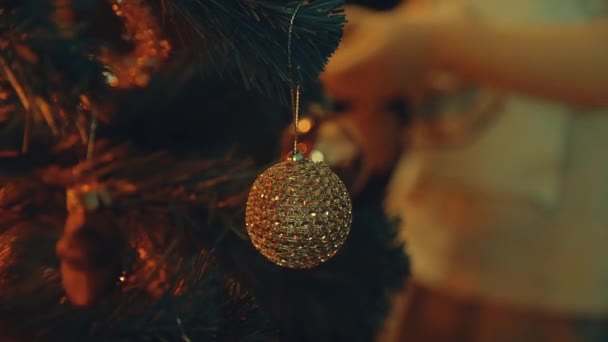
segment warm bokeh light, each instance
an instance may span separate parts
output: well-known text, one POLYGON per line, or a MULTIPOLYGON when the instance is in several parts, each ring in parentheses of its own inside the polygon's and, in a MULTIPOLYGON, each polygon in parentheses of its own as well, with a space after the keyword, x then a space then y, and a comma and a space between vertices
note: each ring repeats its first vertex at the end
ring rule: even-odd
POLYGON ((312 150, 310 154, 310 160, 312 160, 314 162, 320 162, 324 161, 324 156, 322 152, 318 150, 312 150))
POLYGON ((307 118, 303 118, 298 122, 298 126, 297 127, 299 132, 304 134, 308 133, 312 129, 313 123, 311 119, 307 118))
POLYGON ((307 144, 303 142, 299 143, 298 142, 297 148, 300 152, 306 154, 308 152, 308 148, 309 149, 307 144))

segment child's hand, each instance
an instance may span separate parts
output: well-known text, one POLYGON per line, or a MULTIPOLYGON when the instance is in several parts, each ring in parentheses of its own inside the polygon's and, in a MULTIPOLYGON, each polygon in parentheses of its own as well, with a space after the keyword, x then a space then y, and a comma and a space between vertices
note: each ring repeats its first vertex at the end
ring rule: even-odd
POLYGON ((418 95, 425 91, 428 73, 441 67, 439 59, 440 52, 439 40, 445 30, 449 28, 448 24, 465 17, 463 9, 458 6, 448 6, 438 9, 416 3, 390 12, 376 12, 356 7, 347 7, 346 12, 348 23, 345 29, 343 41, 329 63, 321 78, 328 92, 335 100, 346 101, 369 108, 377 107, 389 100, 406 95, 418 95))
POLYGON ((320 126, 315 144, 315 149, 323 153, 326 162, 335 168, 346 171, 351 179, 347 183, 352 196, 356 196, 367 184, 371 177, 382 175, 389 171, 401 151, 401 141, 402 127, 397 117, 389 111, 371 113, 360 111, 351 111, 331 119, 320 126))
POLYGON ((335 99, 378 106, 390 99, 403 96, 404 92, 421 81, 429 68, 433 54, 433 32, 422 24, 408 18, 409 14, 398 12, 373 12, 358 8, 347 8, 346 13, 349 22, 345 29, 344 40, 330 61, 322 78, 327 91, 335 99))

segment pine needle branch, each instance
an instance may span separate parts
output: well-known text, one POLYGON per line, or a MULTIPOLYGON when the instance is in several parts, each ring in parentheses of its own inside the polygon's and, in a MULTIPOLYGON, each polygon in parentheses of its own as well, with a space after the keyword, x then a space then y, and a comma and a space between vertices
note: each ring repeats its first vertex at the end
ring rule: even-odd
MULTIPOLYGON (((246 86, 260 91, 275 98, 279 96, 282 100, 286 100, 290 83, 288 65, 287 42, 290 19, 299 1, 290 1, 268 0, 264 1, 250 0, 227 1, 215 0, 164 0, 161 7, 174 36, 182 38, 188 46, 182 46, 179 51, 194 54, 204 72, 236 68, 246 86)), ((306 2, 300 9, 294 23, 293 60, 295 65, 300 66, 296 72, 297 81, 305 85, 315 81, 340 41, 345 20, 341 0, 318 0, 306 2)))

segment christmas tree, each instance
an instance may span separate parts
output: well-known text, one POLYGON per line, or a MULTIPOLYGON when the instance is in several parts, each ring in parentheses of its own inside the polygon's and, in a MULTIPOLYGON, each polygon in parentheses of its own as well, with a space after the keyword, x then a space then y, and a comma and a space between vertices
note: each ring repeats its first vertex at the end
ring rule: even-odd
POLYGON ((290 120, 288 94, 294 78, 312 94, 319 74, 340 40, 344 18, 340 0, 319 0, 306 2, 241 0, 112 0, 4 0, 0 6, 0 340, 7 341, 270 341, 278 339, 316 341, 370 341, 386 312, 386 290, 400 286, 406 268, 399 246, 392 245, 393 233, 380 214, 380 191, 355 206, 352 236, 338 256, 315 270, 294 271, 273 265, 255 251, 244 232, 244 202, 255 177, 280 157, 279 137, 290 120), (293 63, 299 66, 295 75, 289 73, 287 39, 293 17, 293 63))

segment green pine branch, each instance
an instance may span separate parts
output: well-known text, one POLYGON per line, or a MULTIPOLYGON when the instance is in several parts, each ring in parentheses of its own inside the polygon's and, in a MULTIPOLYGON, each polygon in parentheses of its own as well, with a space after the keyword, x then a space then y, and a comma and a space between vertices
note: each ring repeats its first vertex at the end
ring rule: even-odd
MULTIPOLYGON (((177 37, 185 37, 185 46, 179 47, 178 53, 185 52, 193 54, 203 71, 222 70, 228 67, 236 67, 246 86, 261 91, 274 99, 288 93, 291 72, 288 67, 287 45, 290 20, 300 1, 256 0, 223 1, 219 0, 171 0, 162 2, 165 14, 169 19, 169 30, 177 37)), ((341 7, 344 1, 338 0, 306 1, 299 10, 294 21, 293 36, 293 64, 299 68, 295 71, 298 83, 308 84, 315 81, 340 41, 345 18, 341 7)))

